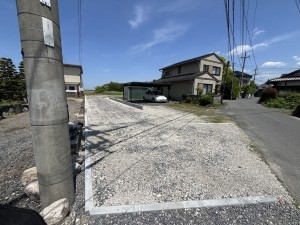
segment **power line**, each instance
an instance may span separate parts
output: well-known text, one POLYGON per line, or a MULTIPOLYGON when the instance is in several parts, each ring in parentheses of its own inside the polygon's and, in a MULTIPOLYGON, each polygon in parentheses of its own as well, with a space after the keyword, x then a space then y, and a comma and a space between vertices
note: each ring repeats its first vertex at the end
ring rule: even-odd
POLYGON ((81 0, 78 0, 78 34, 79 46, 78 51, 79 49, 79 60, 81 66, 82 64, 82 25, 81 27, 82 23, 82 7, 81 0))
MULTIPOLYGON (((252 37, 251 37, 249 29, 248 16, 246 18, 245 13, 246 12, 243 12, 244 18, 245 23, 248 36, 250 44, 250 46, 253 57, 254 62, 256 67, 257 67, 256 59, 255 56, 253 48, 252 39, 252 37)), ((245 10, 244 6, 243 9, 244 10, 245 10)))
POLYGON ((296 5, 299 12, 300 15, 300 1, 298 0, 299 1, 295 0, 296 5))
POLYGON ((256 0, 255 8, 253 21, 252 26, 252 39, 254 34, 254 30, 255 28, 254 27, 256 19, 256 15, 257 11, 258 0, 256 0))

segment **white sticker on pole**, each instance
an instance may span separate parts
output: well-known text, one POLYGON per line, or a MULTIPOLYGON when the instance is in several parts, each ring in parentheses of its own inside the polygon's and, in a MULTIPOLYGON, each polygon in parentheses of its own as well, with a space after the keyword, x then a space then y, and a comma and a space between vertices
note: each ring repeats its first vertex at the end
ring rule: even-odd
POLYGON ((42 17, 43 29, 44 40, 44 44, 50 46, 54 47, 54 43, 53 26, 53 22, 50 20, 46 18, 42 17))
POLYGON ((51 0, 40 0, 40 2, 50 7, 51 7, 51 0))

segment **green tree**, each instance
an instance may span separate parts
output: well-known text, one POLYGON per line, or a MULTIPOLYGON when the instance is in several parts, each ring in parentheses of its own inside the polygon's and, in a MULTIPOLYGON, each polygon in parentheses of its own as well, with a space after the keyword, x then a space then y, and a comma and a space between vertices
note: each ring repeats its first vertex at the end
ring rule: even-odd
POLYGON ((115 82, 112 82, 111 80, 111 82, 107 84, 108 90, 109 91, 113 91, 122 92, 123 90, 123 84, 115 82))
POLYGON ((123 84, 121 83, 114 82, 110 81, 112 82, 105 84, 101 86, 97 86, 95 87, 95 91, 93 92, 98 93, 102 93, 108 91, 122 92, 123 90, 123 84))
POLYGON ((252 80, 249 85, 249 91, 248 89, 249 93, 250 95, 251 93, 251 95, 255 93, 256 89, 256 85, 254 81, 252 80))
POLYGON ((227 65, 225 57, 219 56, 223 62, 224 64, 222 78, 222 82, 223 84, 221 89, 223 92, 223 88, 225 88, 224 93, 224 99, 231 99, 231 95, 232 95, 232 99, 236 99, 239 95, 240 90, 239 83, 239 79, 235 77, 234 78, 234 74, 230 64, 229 63, 228 72, 226 75, 227 67, 227 65))
POLYGON ((107 91, 108 91, 107 87, 103 85, 101 86, 99 86, 95 87, 95 89, 94 93, 98 94, 103 93, 107 91))
POLYGON ((17 73, 16 72, 16 68, 11 59, 9 58, 0 58, 0 100, 13 100, 13 90, 15 89, 15 85, 13 81, 17 73))
POLYGON ((18 74, 15 78, 16 80, 17 91, 16 92, 16 100, 20 100, 22 101, 27 98, 26 85, 25 76, 24 65, 22 60, 19 64, 18 68, 19 70, 18 74))

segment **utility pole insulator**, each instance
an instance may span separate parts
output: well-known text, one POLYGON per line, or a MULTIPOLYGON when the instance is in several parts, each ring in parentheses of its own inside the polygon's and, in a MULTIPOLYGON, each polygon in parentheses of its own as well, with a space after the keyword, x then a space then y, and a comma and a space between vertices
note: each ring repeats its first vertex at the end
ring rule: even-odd
POLYGON ((20 35, 26 79, 26 83, 29 103, 31 128, 33 140, 33 146, 38 176, 41 203, 43 208, 62 198, 68 198, 71 205, 74 201, 74 185, 68 125, 68 116, 64 78, 61 40, 58 9, 58 0, 52 0, 49 6, 49 0, 37 1, 39 0, 16 0, 20 35))

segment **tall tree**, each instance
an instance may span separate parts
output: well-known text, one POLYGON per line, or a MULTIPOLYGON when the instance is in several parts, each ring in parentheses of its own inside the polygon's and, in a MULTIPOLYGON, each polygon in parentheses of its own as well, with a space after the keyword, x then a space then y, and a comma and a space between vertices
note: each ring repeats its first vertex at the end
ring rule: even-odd
POLYGON ((0 100, 10 100, 12 99, 13 89, 14 89, 12 80, 16 75, 16 68, 13 62, 10 58, 0 58, 0 100))
POLYGON ((220 56, 219 56, 223 62, 225 66, 224 65, 222 77, 223 81, 223 87, 221 88, 225 88, 224 95, 224 99, 231 99, 232 96, 232 99, 236 99, 238 97, 240 90, 239 86, 239 82, 238 78, 235 77, 232 69, 230 63, 229 66, 227 75, 226 73, 226 60, 224 57, 220 56))
POLYGON ((19 100, 23 101, 27 96, 26 87, 25 74, 23 61, 22 60, 19 64, 18 68, 19 70, 18 75, 16 77, 16 81, 17 91, 16 95, 17 100, 19 100))

